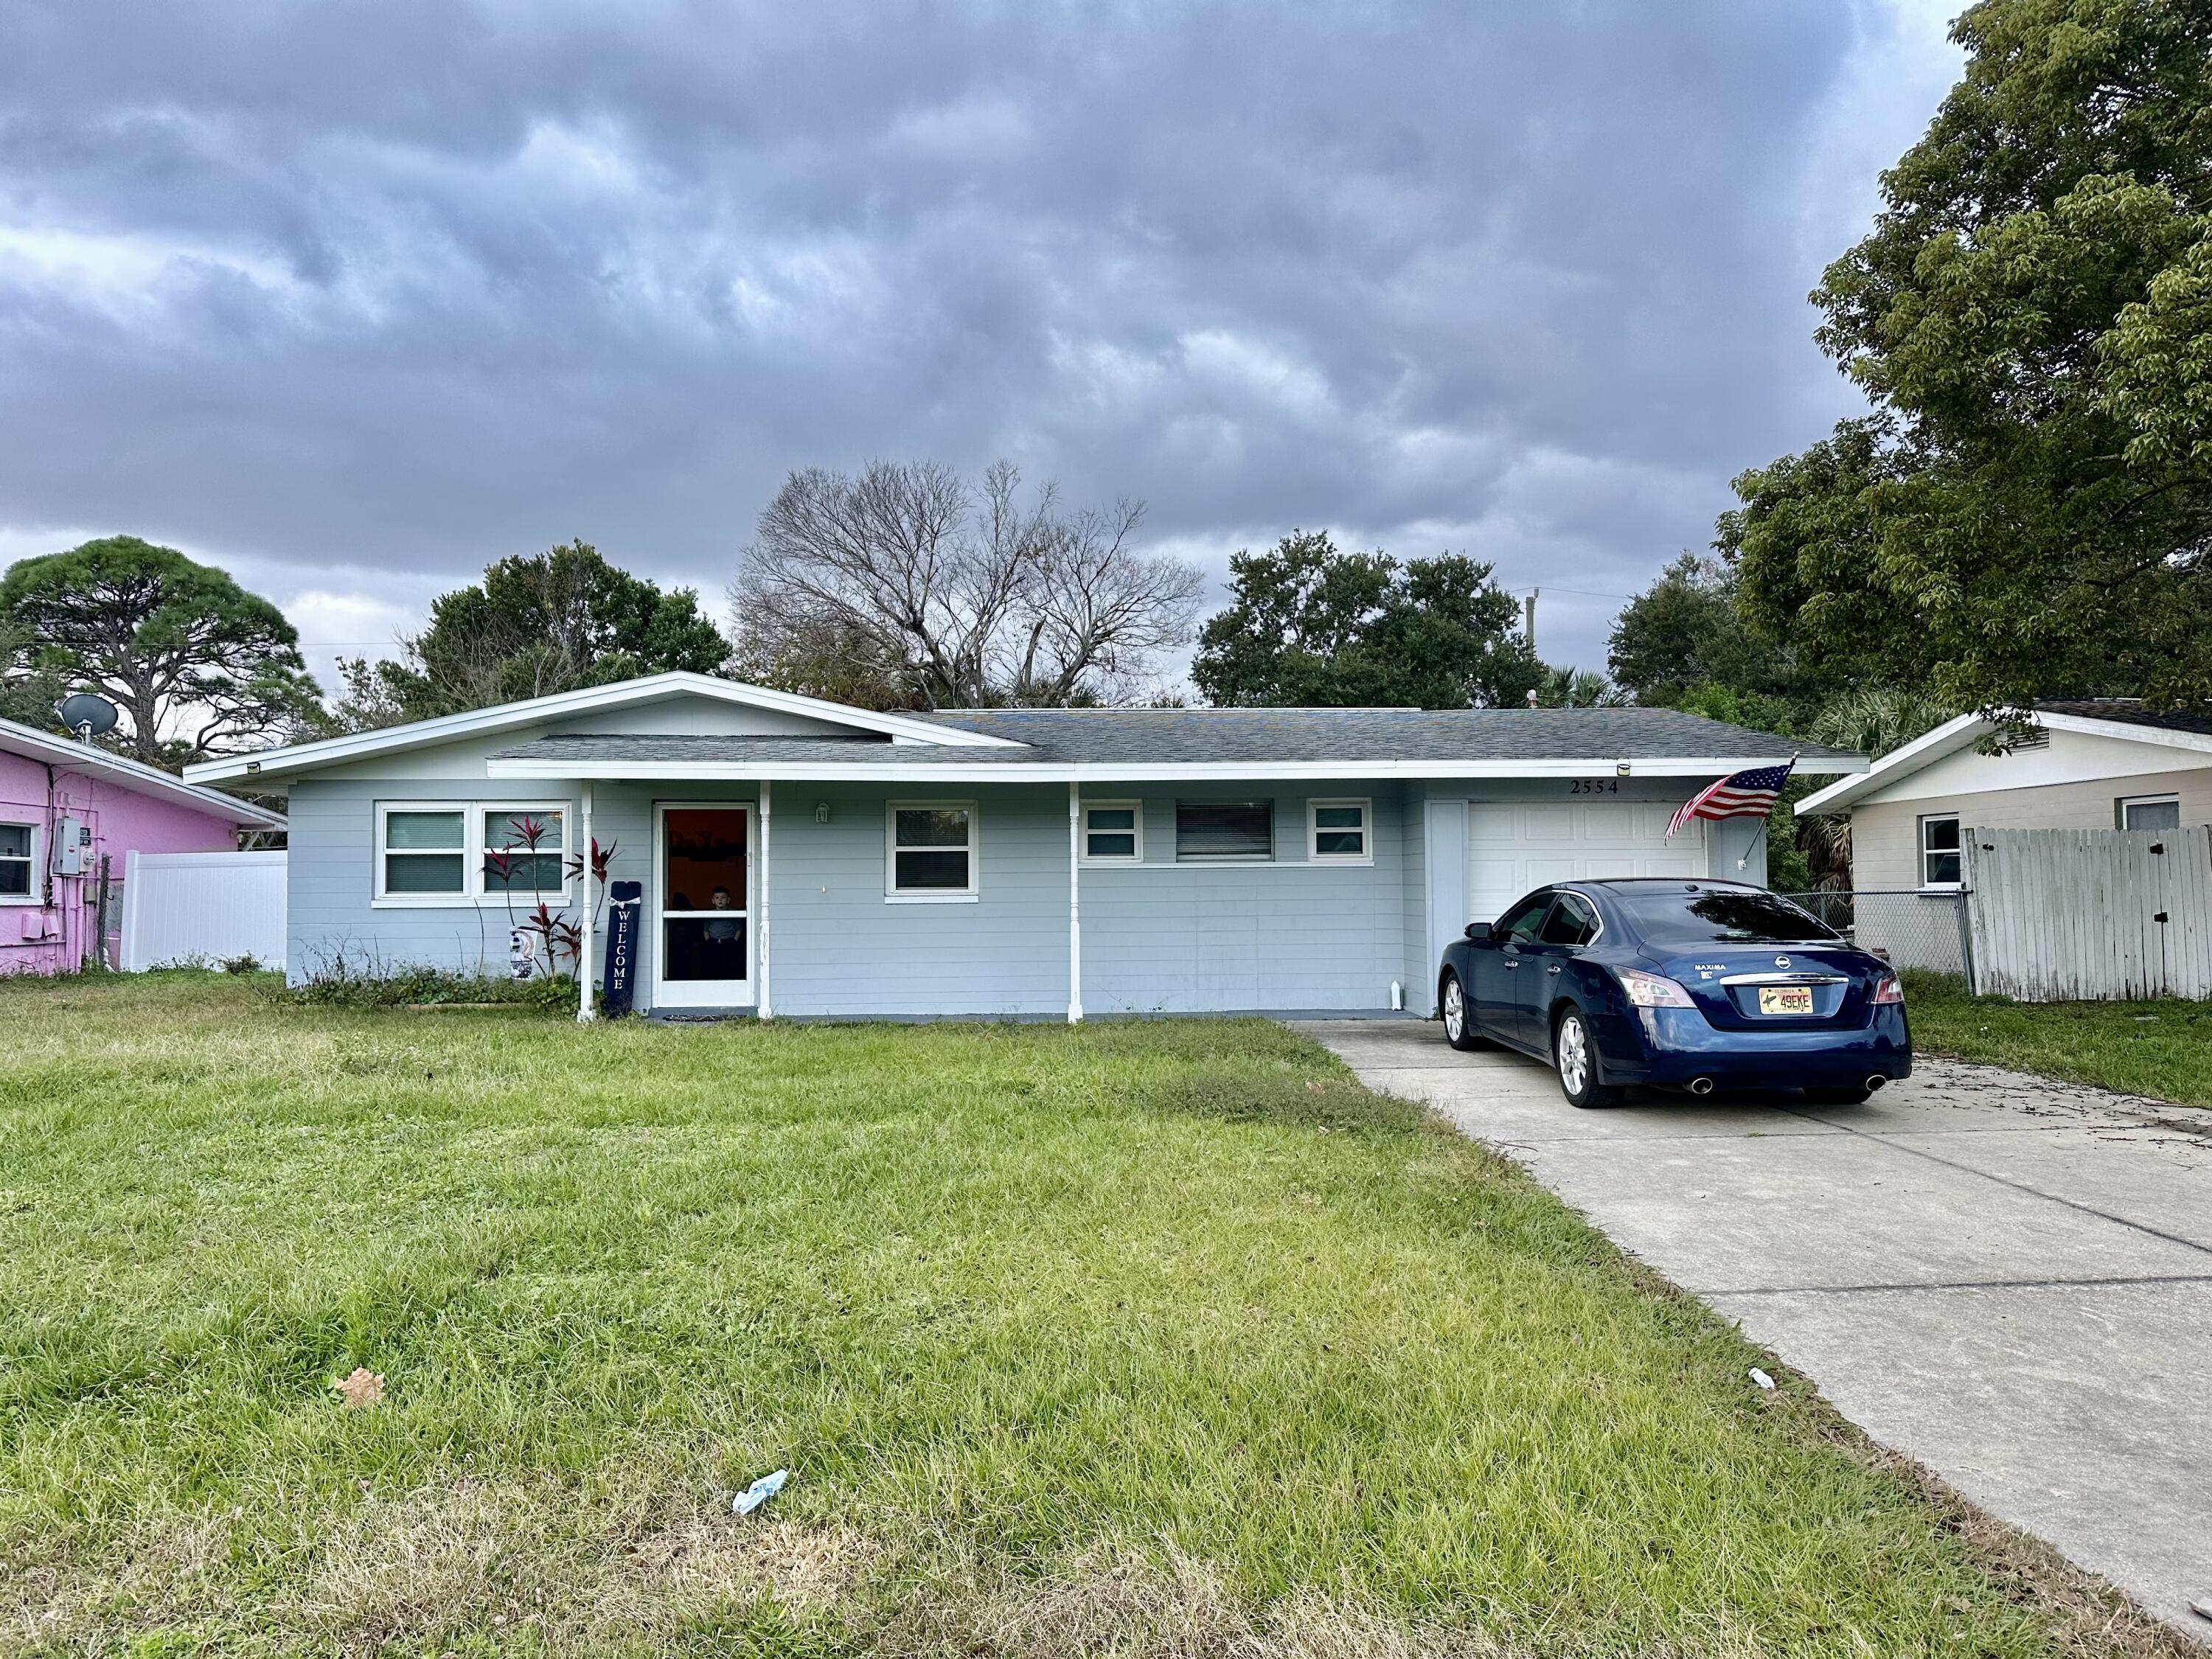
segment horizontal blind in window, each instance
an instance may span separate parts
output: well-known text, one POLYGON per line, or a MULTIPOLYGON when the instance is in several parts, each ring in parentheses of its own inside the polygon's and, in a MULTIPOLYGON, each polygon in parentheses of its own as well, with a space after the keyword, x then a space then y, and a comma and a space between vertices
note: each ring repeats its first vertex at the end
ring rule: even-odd
POLYGON ((1273 805, 1271 801, 1226 803, 1178 803, 1176 810, 1176 855, 1179 860, 1266 860, 1273 857, 1273 805))

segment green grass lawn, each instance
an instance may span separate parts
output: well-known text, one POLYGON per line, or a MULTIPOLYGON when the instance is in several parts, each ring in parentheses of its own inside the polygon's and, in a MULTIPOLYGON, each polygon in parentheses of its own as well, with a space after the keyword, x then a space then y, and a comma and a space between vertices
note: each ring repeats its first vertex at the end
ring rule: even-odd
POLYGON ((62 1653, 656 1652, 1200 1656, 1962 1654, 2148 1651, 2127 1614, 2060 1620, 2046 1583, 1996 1565, 1901 1473, 1871 1457, 1800 1382, 1764 1395, 1745 1376, 1762 1358, 1716 1317, 1643 1278, 1529 1180, 1403 1105, 1367 1095, 1322 1050, 1266 1022, 931 1027, 575 1026, 522 1012, 363 1012, 283 1006, 242 979, 0 982, 0 1645, 62 1653), (793 1484, 750 1521, 729 1516, 732 1491, 781 1465, 793 1484), (331 1384, 359 1366, 385 1376, 381 1404, 348 1410, 331 1384))
POLYGON ((2191 1002, 2021 1004, 1999 998, 1971 998, 1957 976, 1906 972, 1907 1009, 1917 1048, 2188 1104, 2212 1107, 2212 1005, 2191 1002))

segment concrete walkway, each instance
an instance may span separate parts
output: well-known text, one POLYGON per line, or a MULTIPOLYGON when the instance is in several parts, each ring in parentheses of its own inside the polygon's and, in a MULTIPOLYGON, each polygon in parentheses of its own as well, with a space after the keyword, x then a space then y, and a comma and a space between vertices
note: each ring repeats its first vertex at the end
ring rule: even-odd
POLYGON ((1881 1442, 1922 1462, 1982 1507, 2041 1536, 2191 1636, 2212 1643, 2212 1624, 2191 1614, 2191 1601, 2212 1601, 2212 1115, 1953 1061, 1922 1060, 1916 1077, 1856 1109, 1808 1109, 1792 1094, 1728 1104, 1642 1094, 1608 1111, 1573 1109, 1548 1068, 1497 1052, 1455 1054, 1433 1023, 1304 1022, 1372 1088, 1431 1103, 1466 1132, 1516 1159, 1625 1248, 1711 1304, 1818 1384, 1836 1407, 1881 1442))

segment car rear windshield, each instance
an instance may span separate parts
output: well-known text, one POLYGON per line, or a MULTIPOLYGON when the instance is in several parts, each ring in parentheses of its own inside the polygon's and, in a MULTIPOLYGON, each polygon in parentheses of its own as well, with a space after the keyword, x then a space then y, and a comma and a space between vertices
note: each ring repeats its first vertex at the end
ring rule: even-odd
POLYGON ((1803 910, 1775 895, 1758 890, 1673 889, 1616 891, 1616 896, 1638 934, 1650 943, 1710 943, 1776 944, 1837 941, 1841 936, 1803 910))

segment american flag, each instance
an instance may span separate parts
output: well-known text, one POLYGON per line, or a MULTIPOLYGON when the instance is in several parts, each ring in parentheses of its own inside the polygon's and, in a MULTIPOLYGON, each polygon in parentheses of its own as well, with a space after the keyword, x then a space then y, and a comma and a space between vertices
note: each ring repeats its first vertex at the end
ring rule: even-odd
POLYGON ((1795 758, 1779 765, 1749 769, 1725 777, 1704 789, 1677 810, 1666 834, 1670 838, 1694 818, 1717 819, 1742 817, 1765 817, 1770 811, 1795 763, 1795 758))

